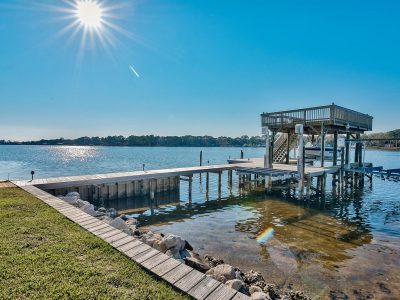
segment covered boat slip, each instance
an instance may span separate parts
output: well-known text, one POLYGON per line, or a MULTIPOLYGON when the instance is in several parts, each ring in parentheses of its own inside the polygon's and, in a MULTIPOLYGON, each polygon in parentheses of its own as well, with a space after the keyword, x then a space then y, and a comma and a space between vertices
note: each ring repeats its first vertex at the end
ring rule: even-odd
POLYGON ((362 163, 362 143, 358 142, 362 133, 372 130, 372 116, 339 106, 333 103, 330 105, 267 113, 261 113, 261 124, 265 134, 271 132, 271 136, 269 148, 269 157, 271 162, 289 163, 289 156, 290 150, 296 147, 297 141, 295 131, 297 125, 303 125, 303 134, 311 136, 313 142, 316 135, 320 137, 320 150, 321 166, 324 167, 325 159, 326 139, 326 135, 333 134, 333 150, 332 156, 333 166, 337 165, 338 159, 338 138, 339 134, 346 135, 346 144, 341 147, 344 164, 348 165, 350 161, 350 141, 356 143, 355 162, 362 163), (276 139, 276 133, 282 134, 276 139))

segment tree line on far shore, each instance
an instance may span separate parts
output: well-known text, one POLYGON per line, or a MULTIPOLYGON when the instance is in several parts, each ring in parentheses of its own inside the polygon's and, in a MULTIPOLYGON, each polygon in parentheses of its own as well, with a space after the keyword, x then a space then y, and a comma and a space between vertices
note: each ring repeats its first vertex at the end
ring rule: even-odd
POLYGON ((193 136, 189 135, 183 136, 162 136, 148 135, 138 136, 132 135, 127 137, 121 136, 93 137, 82 137, 75 139, 66 139, 62 138, 56 139, 42 139, 38 141, 30 141, 20 142, 0 140, 0 145, 54 145, 105 146, 157 146, 180 147, 256 147, 265 145, 263 138, 259 136, 254 136, 250 137, 246 135, 239 137, 231 137, 193 136))
MULTIPOLYGON (((118 136, 96 137, 82 137, 75 139, 66 139, 62 138, 56 139, 43 139, 36 141, 30 141, 20 142, 5 140, 0 140, 0 145, 67 145, 90 146, 148 146, 185 147, 261 147, 265 146, 265 139, 260 136, 254 136, 250 137, 246 135, 239 137, 229 137, 195 136, 190 135, 180 136, 165 136, 145 135, 139 136, 133 135, 126 137, 120 135, 118 136)), ((382 133, 371 133, 362 135, 362 138, 381 139, 393 139, 400 138, 400 129, 394 130, 382 133)), ((367 142, 367 146, 385 147, 395 145, 395 142, 382 140, 380 141, 371 141, 367 142)), ((331 143, 331 136, 326 141, 331 143)), ((310 141, 310 137, 306 137, 306 141, 310 141)), ((400 141, 397 145, 400 146, 400 141)))

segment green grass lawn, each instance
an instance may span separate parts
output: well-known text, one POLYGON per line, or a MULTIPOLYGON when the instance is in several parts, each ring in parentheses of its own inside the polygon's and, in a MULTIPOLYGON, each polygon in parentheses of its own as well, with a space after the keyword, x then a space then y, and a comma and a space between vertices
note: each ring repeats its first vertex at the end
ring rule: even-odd
POLYGON ((96 299, 124 298, 135 299, 183 299, 187 297, 175 291, 165 283, 153 277, 141 268, 134 262, 120 253, 105 242, 86 231, 35 197, 16 187, 0 188, 0 299, 96 299))

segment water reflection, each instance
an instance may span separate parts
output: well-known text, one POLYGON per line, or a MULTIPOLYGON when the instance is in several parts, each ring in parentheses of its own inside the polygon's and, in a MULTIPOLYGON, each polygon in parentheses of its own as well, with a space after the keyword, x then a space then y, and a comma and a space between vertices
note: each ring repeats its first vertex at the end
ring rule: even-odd
POLYGON ((86 146, 55 146, 51 148, 50 147, 51 151, 48 153, 56 159, 64 163, 72 161, 83 161, 87 160, 96 156, 98 151, 96 147, 86 146))

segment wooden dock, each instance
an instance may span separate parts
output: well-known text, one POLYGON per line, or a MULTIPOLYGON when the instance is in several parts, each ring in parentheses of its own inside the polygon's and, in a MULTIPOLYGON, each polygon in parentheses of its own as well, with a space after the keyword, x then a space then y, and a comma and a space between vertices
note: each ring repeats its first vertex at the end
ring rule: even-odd
POLYGON ((189 295, 195 299, 214 300, 228 300, 251 299, 249 297, 194 269, 145 244, 136 238, 129 235, 83 212, 79 209, 63 201, 32 185, 24 184, 19 186, 26 191, 55 209, 60 213, 83 228, 107 242, 115 249, 121 252, 155 276, 164 280, 177 289, 189 295))

